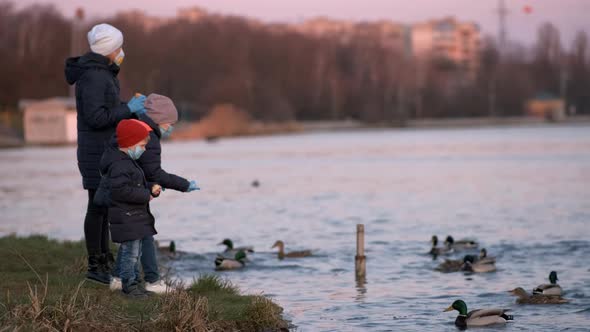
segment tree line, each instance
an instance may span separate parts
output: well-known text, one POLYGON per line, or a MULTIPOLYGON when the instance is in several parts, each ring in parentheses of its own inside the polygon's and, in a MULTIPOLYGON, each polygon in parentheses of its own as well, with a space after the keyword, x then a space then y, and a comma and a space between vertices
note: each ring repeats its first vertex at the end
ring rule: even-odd
MULTIPOLYGON (((249 20, 238 17, 206 17, 196 22, 180 19, 170 20, 152 29, 146 29, 143 23, 122 14, 103 20, 120 28, 124 32, 126 57, 120 76, 123 96, 130 97, 135 91, 168 95, 175 101, 184 119, 193 120, 201 118, 217 104, 232 104, 258 120, 264 121, 356 119, 369 122, 396 123, 411 118, 478 116, 515 116, 523 114, 526 100, 540 93, 566 96, 568 108, 590 115, 590 53, 587 33, 580 31, 571 45, 564 45, 557 28, 549 22, 541 26, 535 43, 530 48, 516 43, 509 44, 500 52, 493 38, 485 38, 477 72, 467 79, 465 73, 451 62, 433 58, 426 62, 418 61, 404 52, 383 46, 377 35, 362 34, 343 43, 335 38, 318 38, 299 33, 285 26, 252 24, 249 20)), ((65 96, 70 91, 64 80, 63 67, 72 47, 72 22, 50 5, 36 5, 17 10, 10 2, 0 2, 0 108, 14 108, 20 99, 65 96)), ((85 39, 85 34, 94 22, 87 22, 76 37, 85 39)))

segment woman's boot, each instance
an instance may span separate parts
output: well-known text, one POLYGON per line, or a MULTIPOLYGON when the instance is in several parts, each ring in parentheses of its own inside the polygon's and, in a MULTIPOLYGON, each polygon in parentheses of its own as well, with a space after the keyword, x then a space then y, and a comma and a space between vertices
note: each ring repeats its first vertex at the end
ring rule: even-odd
POLYGON ((115 259, 112 253, 109 252, 105 253, 101 256, 101 263, 103 267, 103 269, 107 274, 112 275, 115 267, 115 259))
POLYGON ((92 281, 107 285, 111 284, 110 283, 110 274, 106 272, 102 263, 104 259, 102 255, 88 255, 88 269, 86 274, 86 278, 92 281))

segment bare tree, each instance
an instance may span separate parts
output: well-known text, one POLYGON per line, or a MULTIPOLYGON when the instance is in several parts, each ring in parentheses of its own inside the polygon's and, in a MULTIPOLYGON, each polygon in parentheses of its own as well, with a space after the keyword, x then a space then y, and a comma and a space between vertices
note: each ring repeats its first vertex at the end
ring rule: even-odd
MULTIPOLYGON (((120 75, 123 99, 136 92, 165 94, 174 99, 185 119, 199 119, 216 105, 228 103, 249 114, 253 119, 265 121, 357 119, 370 122, 387 123, 402 123, 406 117, 440 117, 521 115, 525 100, 538 93, 567 94, 568 103, 580 113, 590 113, 588 35, 580 31, 569 53, 563 49, 558 29, 549 23, 540 27, 536 44, 531 50, 516 44, 508 45, 501 58, 494 40, 487 38, 481 53, 478 70, 474 78, 466 76, 465 71, 453 61, 437 57, 419 61, 404 53, 403 47, 395 46, 396 31, 391 29, 384 35, 381 23, 359 23, 346 36, 337 33, 319 37, 300 33, 286 25, 275 24, 265 25, 243 18, 214 15, 205 16, 196 21, 181 19, 164 20, 154 23, 150 17, 137 13, 133 15, 116 15, 106 20, 124 31, 127 57, 120 75)), ((14 107, 20 98, 41 98, 68 94, 63 74, 63 61, 69 54, 71 23, 50 6, 37 5, 18 10, 8 2, 0 2, 0 107, 14 107)), ((87 31, 94 22, 88 22, 87 31)))

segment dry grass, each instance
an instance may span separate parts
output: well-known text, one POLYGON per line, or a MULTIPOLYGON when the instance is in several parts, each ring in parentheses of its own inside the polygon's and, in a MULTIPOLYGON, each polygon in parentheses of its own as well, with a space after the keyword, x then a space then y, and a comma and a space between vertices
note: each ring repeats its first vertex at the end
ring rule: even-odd
POLYGON ((253 121, 247 112, 237 108, 231 104, 221 104, 213 107, 210 113, 199 122, 179 126, 175 131, 172 139, 192 139, 241 136, 269 135, 302 131, 302 127, 295 121, 266 123, 253 121))
POLYGON ((156 330, 169 331, 193 331, 198 332, 203 331, 207 331, 211 328, 208 323, 208 301, 206 297, 201 297, 179 288, 173 291, 160 298, 158 305, 159 309, 158 312, 151 322, 152 327, 156 330))
MULTIPOLYGON (((91 299, 89 294, 81 290, 85 281, 81 281, 74 289, 53 299, 48 298, 49 290, 46 285, 39 287, 37 285, 29 286, 29 293, 26 301, 14 301, 7 292, 7 300, 1 302, 5 311, 0 319, 3 327, 12 330, 61 331, 97 330, 110 328, 110 323, 103 317, 106 312, 102 311, 101 304, 91 299)), ((125 324, 117 324, 120 329, 125 324)))
POLYGON ((64 266, 60 269, 60 272, 64 275, 77 275, 85 273, 87 266, 87 258, 86 256, 82 256, 75 259, 69 264, 64 266))
POLYGON ((240 330, 263 331, 261 330, 272 331, 285 329, 285 325, 282 316, 283 309, 279 307, 271 300, 262 296, 258 296, 253 298, 251 303, 248 306, 244 314, 249 318, 247 321, 240 325, 240 330))
POLYGON ((281 316, 282 309, 270 300, 260 296, 240 295, 238 289, 228 281, 214 276, 202 276, 194 281, 189 288, 180 284, 174 285, 173 290, 165 295, 153 296, 146 300, 129 300, 117 292, 112 292, 105 287, 83 280, 84 245, 80 243, 61 243, 41 237, 18 238, 14 237, 0 238, 0 277, 4 281, 0 286, 0 332, 9 331, 99 331, 103 332, 118 331, 272 331, 287 330, 287 325, 281 316), (66 257, 60 260, 56 253, 63 251, 66 257), (44 254, 54 257, 48 265, 44 254), (72 254, 72 250, 77 251, 77 256, 72 254))

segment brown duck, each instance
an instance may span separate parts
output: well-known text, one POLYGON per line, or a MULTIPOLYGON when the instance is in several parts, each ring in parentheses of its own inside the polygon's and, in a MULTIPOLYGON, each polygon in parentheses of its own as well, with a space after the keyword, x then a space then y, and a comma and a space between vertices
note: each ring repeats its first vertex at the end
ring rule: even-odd
POLYGON ((271 249, 275 248, 279 248, 278 257, 279 259, 290 258, 298 258, 305 257, 313 255, 312 254, 311 250, 296 251, 285 253, 284 250, 284 245, 283 241, 279 240, 275 242, 275 243, 271 248, 271 249))
POLYGON ((559 296, 551 296, 545 295, 537 294, 529 295, 523 288, 519 287, 515 289, 508 292, 518 297, 515 303, 522 304, 562 304, 567 303, 570 301, 559 296))

